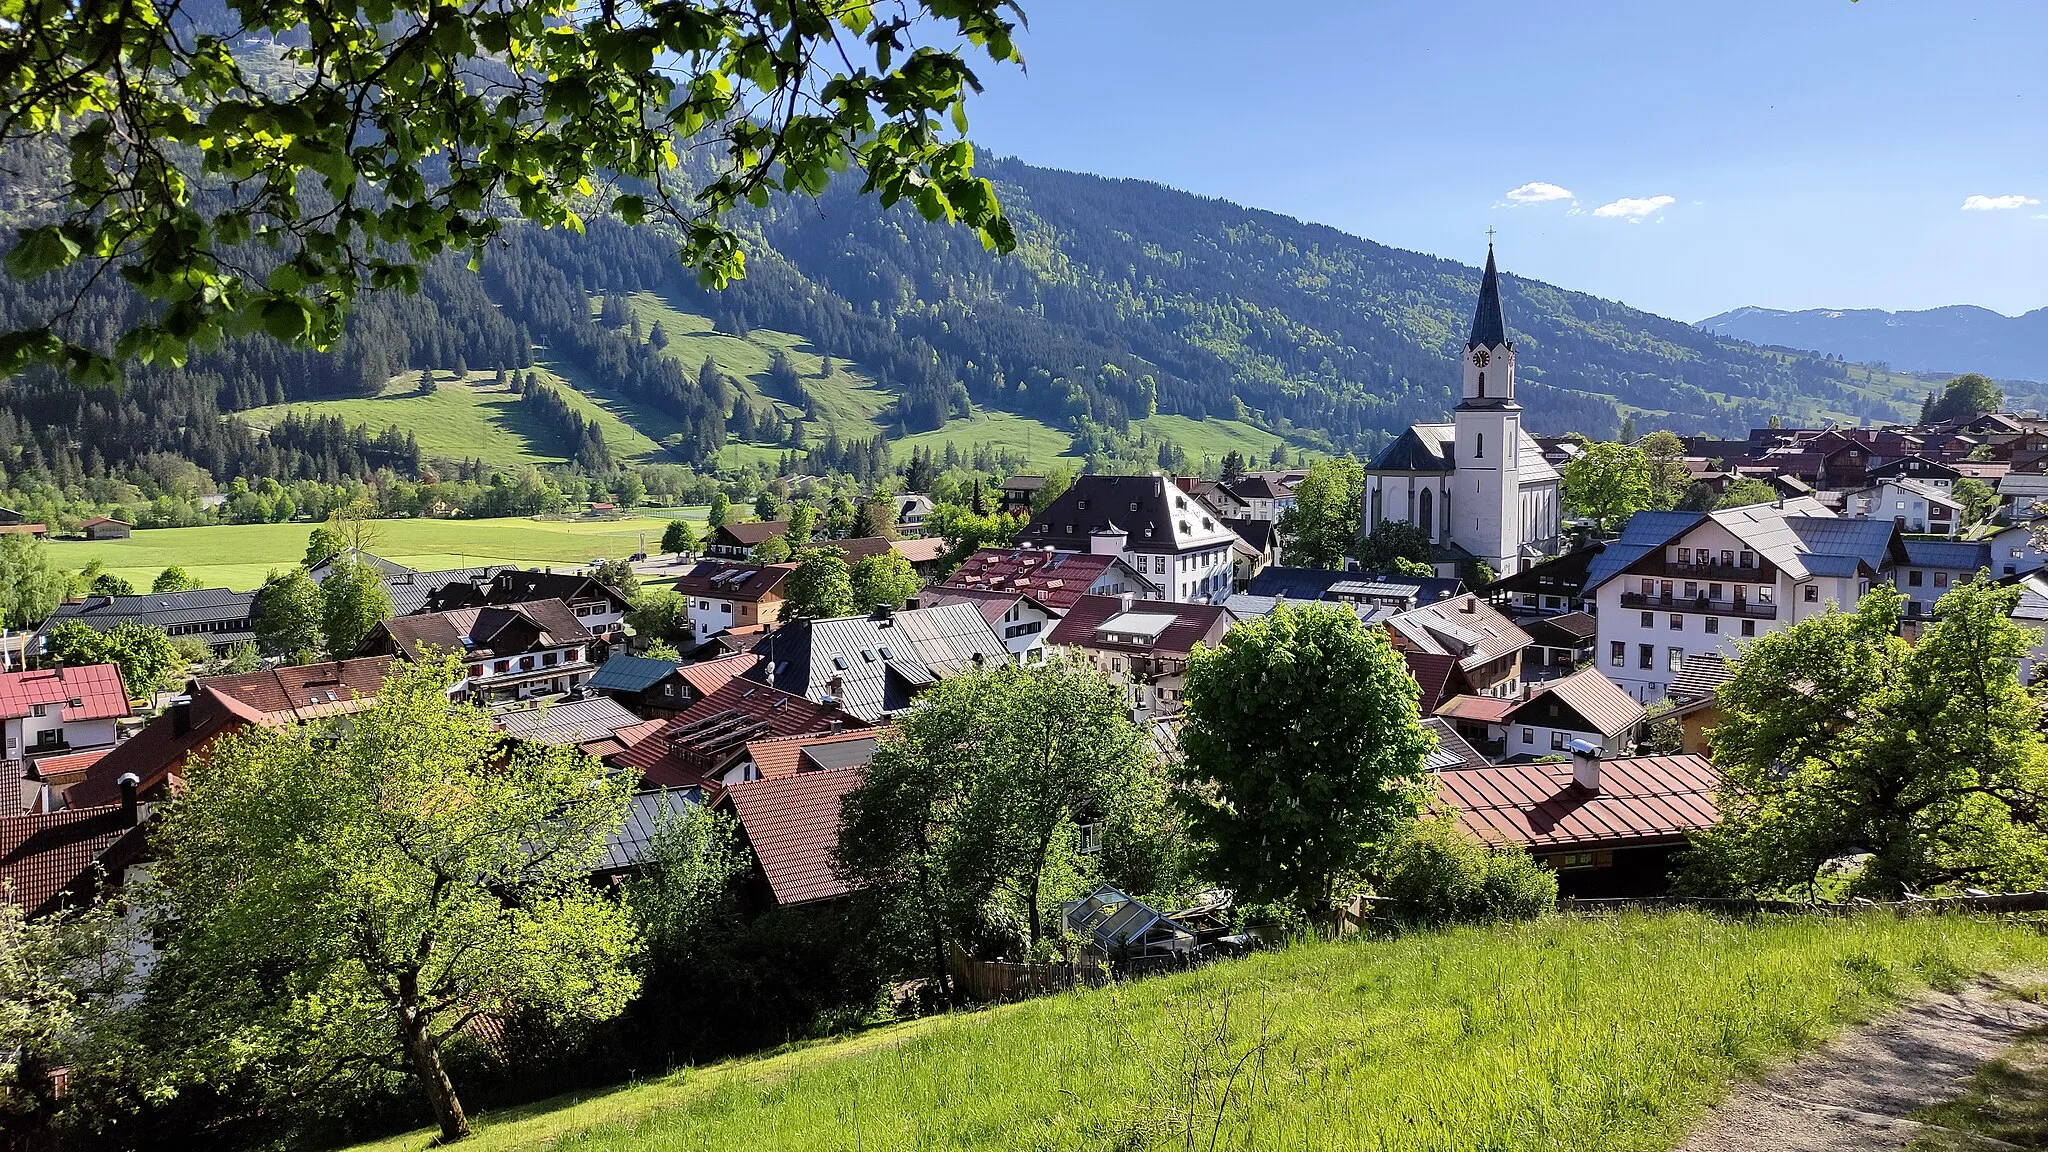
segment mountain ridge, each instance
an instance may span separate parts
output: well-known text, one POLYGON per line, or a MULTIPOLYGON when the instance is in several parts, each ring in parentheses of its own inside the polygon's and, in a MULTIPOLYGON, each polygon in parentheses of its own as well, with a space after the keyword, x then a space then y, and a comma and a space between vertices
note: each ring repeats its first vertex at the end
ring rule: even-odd
POLYGON ((2048 306, 2012 317, 1977 305, 1958 304, 1918 310, 1846 309, 1815 308, 1794 311, 1746 305, 1700 320, 1696 325, 1706 331, 1764 345, 1809 350, 1866 362, 1882 362, 1910 372, 1976 372, 2016 382, 2048 381, 2048 306))

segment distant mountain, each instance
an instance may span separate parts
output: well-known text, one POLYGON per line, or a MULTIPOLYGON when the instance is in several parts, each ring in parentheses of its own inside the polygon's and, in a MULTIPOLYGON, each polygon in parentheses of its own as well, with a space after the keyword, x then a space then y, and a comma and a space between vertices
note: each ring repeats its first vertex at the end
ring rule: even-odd
POLYGON ((1816 351, 1859 362, 1881 362, 1905 371, 1949 373, 1978 372, 1998 379, 2048 381, 2048 306, 2013 318, 1978 306, 1958 305, 1920 311, 1889 312, 1875 309, 1786 311, 1759 307, 1742 307, 1698 322, 1702 330, 1765 345, 1816 351))

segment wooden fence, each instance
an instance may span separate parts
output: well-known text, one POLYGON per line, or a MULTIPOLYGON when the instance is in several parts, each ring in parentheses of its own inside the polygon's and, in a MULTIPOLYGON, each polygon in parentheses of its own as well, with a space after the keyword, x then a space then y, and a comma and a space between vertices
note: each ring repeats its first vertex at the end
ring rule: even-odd
POLYGON ((1098 986, 1109 982, 1111 974, 1106 964, 1082 958, 1076 962, 1044 964, 975 960, 956 944, 949 949, 949 967, 958 991, 975 1000, 987 1002, 1012 1000, 1059 991, 1079 985, 1098 986))

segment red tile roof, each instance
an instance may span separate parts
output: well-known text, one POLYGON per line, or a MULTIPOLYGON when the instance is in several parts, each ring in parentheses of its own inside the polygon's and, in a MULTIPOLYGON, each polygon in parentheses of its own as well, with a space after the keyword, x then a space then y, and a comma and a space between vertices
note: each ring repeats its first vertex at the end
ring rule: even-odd
POLYGON ((1497 724, 1502 722, 1507 715, 1518 704, 1516 700, 1467 694, 1453 696, 1439 705, 1435 711, 1436 715, 1453 719, 1497 724))
POLYGON ((272 668, 244 674, 205 678, 193 682, 192 689, 217 695, 230 703, 230 707, 254 722, 280 725, 360 710, 373 705, 392 664, 392 656, 374 656, 272 668))
POLYGON ((1113 555, 1063 553, 1027 548, 983 549, 971 554, 941 586, 945 588, 989 589, 1027 593, 1053 609, 1064 612, 1071 608, 1108 569, 1118 562, 1113 555))
POLYGON ((675 581, 673 587, 681 596, 714 597, 738 601, 755 602, 778 592, 782 582, 794 569, 793 565, 759 565, 732 561, 703 560, 675 581))
POLYGON ((763 779, 776 779, 798 774, 803 751, 813 746, 859 740, 875 740, 879 733, 875 729, 857 728, 839 733, 813 734, 757 740, 746 744, 746 753, 763 779))
POLYGON ((1434 714, 1450 692, 1451 678, 1458 668, 1458 660, 1452 656, 1409 650, 1401 653, 1417 683, 1419 690, 1418 710, 1425 715, 1434 714))
POLYGON ((786 906, 830 898, 845 893, 849 886, 831 870, 831 854, 837 843, 841 814, 840 799, 861 780, 862 770, 841 768, 735 785, 725 796, 737 816, 777 904, 786 906))
POLYGON ((701 696, 708 696, 751 669, 758 661, 758 657, 749 652, 698 663, 681 665, 676 674, 701 696))
POLYGON ((63 809, 57 812, 0 817, 0 897, 19 905, 30 917, 53 909, 60 894, 80 880, 103 852, 130 828, 120 804, 63 809))
POLYGON ((827 732, 835 720, 850 728, 866 726, 835 707, 823 705, 754 681, 734 679, 667 722, 661 728, 608 759, 613 764, 639 769, 647 785, 671 788, 697 787, 728 767, 743 753, 748 742, 771 737, 827 732))
POLYGON ((11 719, 28 716, 35 705, 65 704, 64 720, 108 719, 130 715, 127 695, 116 666, 111 663, 0 674, 0 717, 11 719))
POLYGON ((1704 758, 1694 755, 1613 758, 1600 764, 1600 791, 1591 793, 1573 782, 1571 763, 1523 763, 1448 770, 1440 773, 1437 790, 1438 804, 1455 810, 1463 827, 1489 843, 1518 843, 1534 849, 1595 846, 1616 847, 1677 841, 1690 832, 1713 825, 1719 816, 1715 799, 1721 777, 1704 758))
POLYGON ((18 523, 12 524, 0 525, 0 534, 17 534, 35 536, 43 536, 48 534, 47 525, 42 523, 18 523))
POLYGON ((37 776, 46 783, 61 788, 77 781, 96 763, 114 750, 115 745, 110 744, 61 754, 36 757, 33 761, 37 776))
POLYGON ((1127 610, 1120 597, 1106 596, 1081 596, 1047 636, 1046 644, 1078 646, 1106 650, 1175 656, 1188 654, 1199 642, 1219 643, 1230 622, 1223 606, 1134 599, 1127 610), (1103 623, 1125 612, 1175 616, 1151 646, 1097 640, 1097 630, 1103 623))

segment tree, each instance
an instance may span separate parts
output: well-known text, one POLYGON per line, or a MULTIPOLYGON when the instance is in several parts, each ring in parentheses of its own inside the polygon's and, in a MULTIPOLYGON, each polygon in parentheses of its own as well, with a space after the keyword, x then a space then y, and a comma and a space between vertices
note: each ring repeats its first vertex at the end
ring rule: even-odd
POLYGON ((358 496, 331 513, 325 525, 342 544, 344 549, 359 552, 372 552, 383 537, 376 522, 377 510, 376 503, 367 496, 358 496))
POLYGON ((791 511, 788 522, 789 526, 784 534, 793 548, 800 548, 809 543, 815 533, 819 517, 818 509, 807 503, 798 503, 791 511))
POLYGON ((97 596, 131 596, 137 594, 134 586, 126 579, 107 572, 98 572, 83 589, 85 593, 97 596))
MULTIPOLYGON (((148 302, 121 331, 113 354, 182 363, 187 349, 251 331, 318 348, 334 342, 359 291, 418 288, 424 264, 451 248, 479 261, 512 220, 578 228, 594 183, 613 188, 603 209, 631 224, 653 216, 676 228, 685 262, 713 287, 744 274, 744 250, 723 217, 773 190, 816 194, 848 162, 864 170, 863 190, 888 205, 907 198, 926 219, 964 223, 997 251, 1015 244, 989 182, 973 175, 973 151, 943 126, 965 127, 965 99, 980 86, 962 53, 1018 62, 1008 5, 997 0, 909 4, 880 24, 865 6, 834 13, 778 8, 762 12, 693 0, 622 8, 598 21, 567 20, 560 4, 522 2, 453 19, 425 0, 328 5, 309 23, 304 6, 265 0, 211 26, 149 8, 111 23, 76 5, 26 9, 11 19, 0 66, 9 83, 0 147, 68 155, 49 175, 62 215, 23 230, 6 263, 17 277, 114 269, 148 302), (279 57, 246 58, 227 47, 245 36, 277 44, 279 57), (717 155, 707 180, 679 177, 680 156, 717 155), (229 256, 254 238, 278 254, 253 268, 229 256), (490 76, 490 99, 466 98, 466 80, 490 76)), ((0 377, 38 359, 112 381, 115 362, 76 330, 37 326, 0 336, 0 377)))
POLYGON ((165 593, 187 591, 199 588, 199 582, 192 577, 181 566, 173 565, 167 567, 158 574, 152 584, 152 593, 165 593))
POLYGON ((649 646, 659 643, 678 644, 688 639, 690 628, 687 600, 671 588, 643 591, 633 600, 624 621, 640 642, 649 646))
POLYGON ((1715 502, 1714 508, 1731 508, 1774 502, 1780 498, 1778 491, 1769 483, 1753 477, 1745 477, 1735 481, 1726 488, 1715 502))
POLYGON ((790 558, 797 565, 783 583, 784 599, 782 613, 784 618, 830 618, 851 615, 855 610, 850 572, 844 553, 833 546, 799 548, 790 558))
POLYGON ((851 565, 849 572, 851 591, 851 612, 865 612, 883 606, 898 608, 920 591, 922 584, 910 563, 903 555, 892 549, 887 551, 863 557, 851 565))
POLYGON ((1691 475, 1684 462, 1685 448, 1680 438, 1671 432, 1662 430, 1645 437, 1640 446, 1645 458, 1651 494, 1650 508, 1668 510, 1676 507, 1691 481, 1691 475))
POLYGON ((1975 477, 1964 477, 1955 482, 1950 494, 1963 505, 1961 526, 1966 528, 1988 521, 1996 511, 2000 502, 1999 494, 1990 486, 1975 477))
POLYGON ((1811 896, 1833 881, 1851 892, 1892 899, 1910 891, 1971 885, 2032 888, 2048 878, 2048 839, 2039 827, 2048 790, 2048 744, 2039 732, 2040 699, 2018 679, 2018 663, 2039 637, 2008 618, 2019 592, 1980 579, 1953 589, 1936 603, 1934 622, 1912 646, 1897 636, 1904 600, 1891 588, 1875 588, 1851 613, 1833 609, 1750 642, 1717 697, 1724 718, 1712 733, 1715 763, 1725 776, 1720 825, 1696 835, 1685 866, 1688 885, 1708 892, 1811 896), (1860 858, 1864 862, 1835 877, 1830 865, 1860 858))
POLYGON ((637 987, 627 964, 636 948, 625 908, 588 881, 624 816, 632 781, 574 748, 502 740, 486 710, 448 700, 460 664, 395 663, 373 706, 346 719, 279 727, 253 725, 225 738, 188 766, 186 793, 153 834, 172 932, 151 984, 215 1051, 211 1071, 219 1077, 264 1073, 302 1078, 360 1076, 363 1068, 410 1077, 431 1105, 445 1142, 466 1137, 470 1126, 441 1055, 448 1040, 475 1019, 532 1013, 555 1021, 602 1020, 620 1012, 637 987), (237 1036, 236 1045, 212 1044, 223 1033, 237 1036))
POLYGON ((792 551, 788 538, 783 534, 776 534, 765 539, 751 550, 749 557, 756 564, 776 564, 789 561, 792 551))
POLYGON ((661 551, 670 554, 682 554, 695 551, 700 543, 693 528, 686 520, 674 519, 668 522, 664 529, 660 544, 661 551))
POLYGON ((947 547, 937 566, 943 571, 949 571, 960 564, 967 556, 984 547, 1006 547, 1014 542, 1028 522, 1024 517, 1003 513, 979 514, 957 504, 941 503, 934 505, 923 526, 925 534, 943 539, 947 547))
POLYGON ((638 594, 641 586, 639 578, 630 561, 603 557, 590 571, 591 578, 600 584, 617 592, 629 602, 638 594))
POLYGON ((308 569, 313 568, 346 550, 347 546, 337 531, 325 523, 314 527, 309 533, 307 547, 301 564, 308 569))
POLYGON ((848 536, 854 538, 875 538, 894 539, 898 536, 894 501, 885 497, 872 496, 863 500, 855 510, 847 531, 848 536))
POLYGON ((297 665, 316 660, 326 645, 323 621, 323 600, 321 588, 302 567, 284 572, 271 572, 256 594, 252 609, 255 636, 262 651, 297 665))
POLYGON ((1967 421, 1981 414, 2003 410, 2005 398, 2002 388, 1982 374, 1970 373, 1955 377, 1948 381, 1942 394, 1927 409, 1928 422, 1967 421))
POLYGON ((49 630, 45 640, 48 658, 72 666, 109 663, 116 665, 130 698, 146 698, 179 682, 189 663, 162 628, 127 621, 103 632, 77 620, 66 621, 49 630))
POLYGON ((83 1042, 113 1015, 131 989, 132 961, 146 942, 135 939, 116 904, 106 903, 30 922, 17 902, 0 898, 0 1127, 19 1140, 44 1125, 56 1107, 51 1073, 74 1063, 83 1042))
POLYGON ((1223 459, 1220 472, 1220 479, 1225 482, 1232 482, 1241 478, 1247 469, 1247 463, 1243 453, 1236 449, 1231 449, 1223 459))
POLYGON ((1653 494, 1649 462, 1642 449, 1627 444, 1602 442, 1593 444, 1566 465, 1562 480, 1563 500, 1577 515, 1594 520, 1603 532, 1617 529, 1636 513, 1652 506, 1653 494))
POLYGON ((423 396, 431 396, 437 391, 438 385, 433 372, 424 368, 420 373, 417 382, 417 392, 423 396))
POLYGON ((648 333, 648 344, 658 351, 666 348, 671 343, 661 320, 656 320, 652 325, 648 333))
POLYGON ((70 588, 70 579, 51 562, 47 545, 35 537, 19 534, 0 535, 0 625, 16 631, 35 627, 50 616, 64 599, 70 588))
POLYGON ((1428 537, 1420 527, 1405 521, 1386 520, 1381 522, 1356 543, 1356 556, 1364 570, 1371 572, 1395 571, 1434 576, 1434 569, 1430 567, 1435 550, 1428 537), (1426 571, 1415 573, 1413 567, 1404 569, 1403 565, 1419 566, 1426 571))
POLYGON ((722 491, 714 494, 709 507, 707 522, 709 528, 715 530, 726 525, 730 516, 730 501, 727 495, 722 491))
POLYGON ((1080 825, 1101 822, 1112 837, 1126 835, 1130 816, 1158 786, 1149 741, 1129 718, 1124 693, 1087 662, 1056 658, 1026 669, 1006 662, 949 678, 927 690, 878 749, 861 782, 844 797, 835 868, 861 885, 892 890, 907 904, 906 919, 922 925, 934 973, 943 975, 945 945, 978 933, 993 903, 1023 920, 1030 946, 1046 937, 1046 915, 1058 906, 1057 878, 1073 871, 1080 825))
POLYGON ((1347 457, 1334 457, 1316 461, 1295 489, 1296 504, 1282 515, 1275 527, 1282 540, 1282 564, 1290 566, 1335 570, 1343 568, 1345 555, 1358 535, 1364 486, 1364 470, 1357 460, 1347 457))
POLYGON ((328 652, 335 660, 352 656, 377 623, 393 615, 393 605, 381 578, 374 568, 350 554, 336 561, 328 575, 320 582, 321 628, 328 652))
POLYGON ((1205 859, 1204 874, 1235 891, 1242 904, 1281 903, 1308 917, 1322 914, 1337 895, 1339 883, 1366 866, 1375 845, 1413 820, 1424 799, 1424 760, 1435 740, 1419 721, 1415 680, 1380 628, 1367 628, 1344 606, 1287 603, 1269 615, 1233 625, 1218 648, 1197 648, 1187 664, 1177 799, 1205 859))

